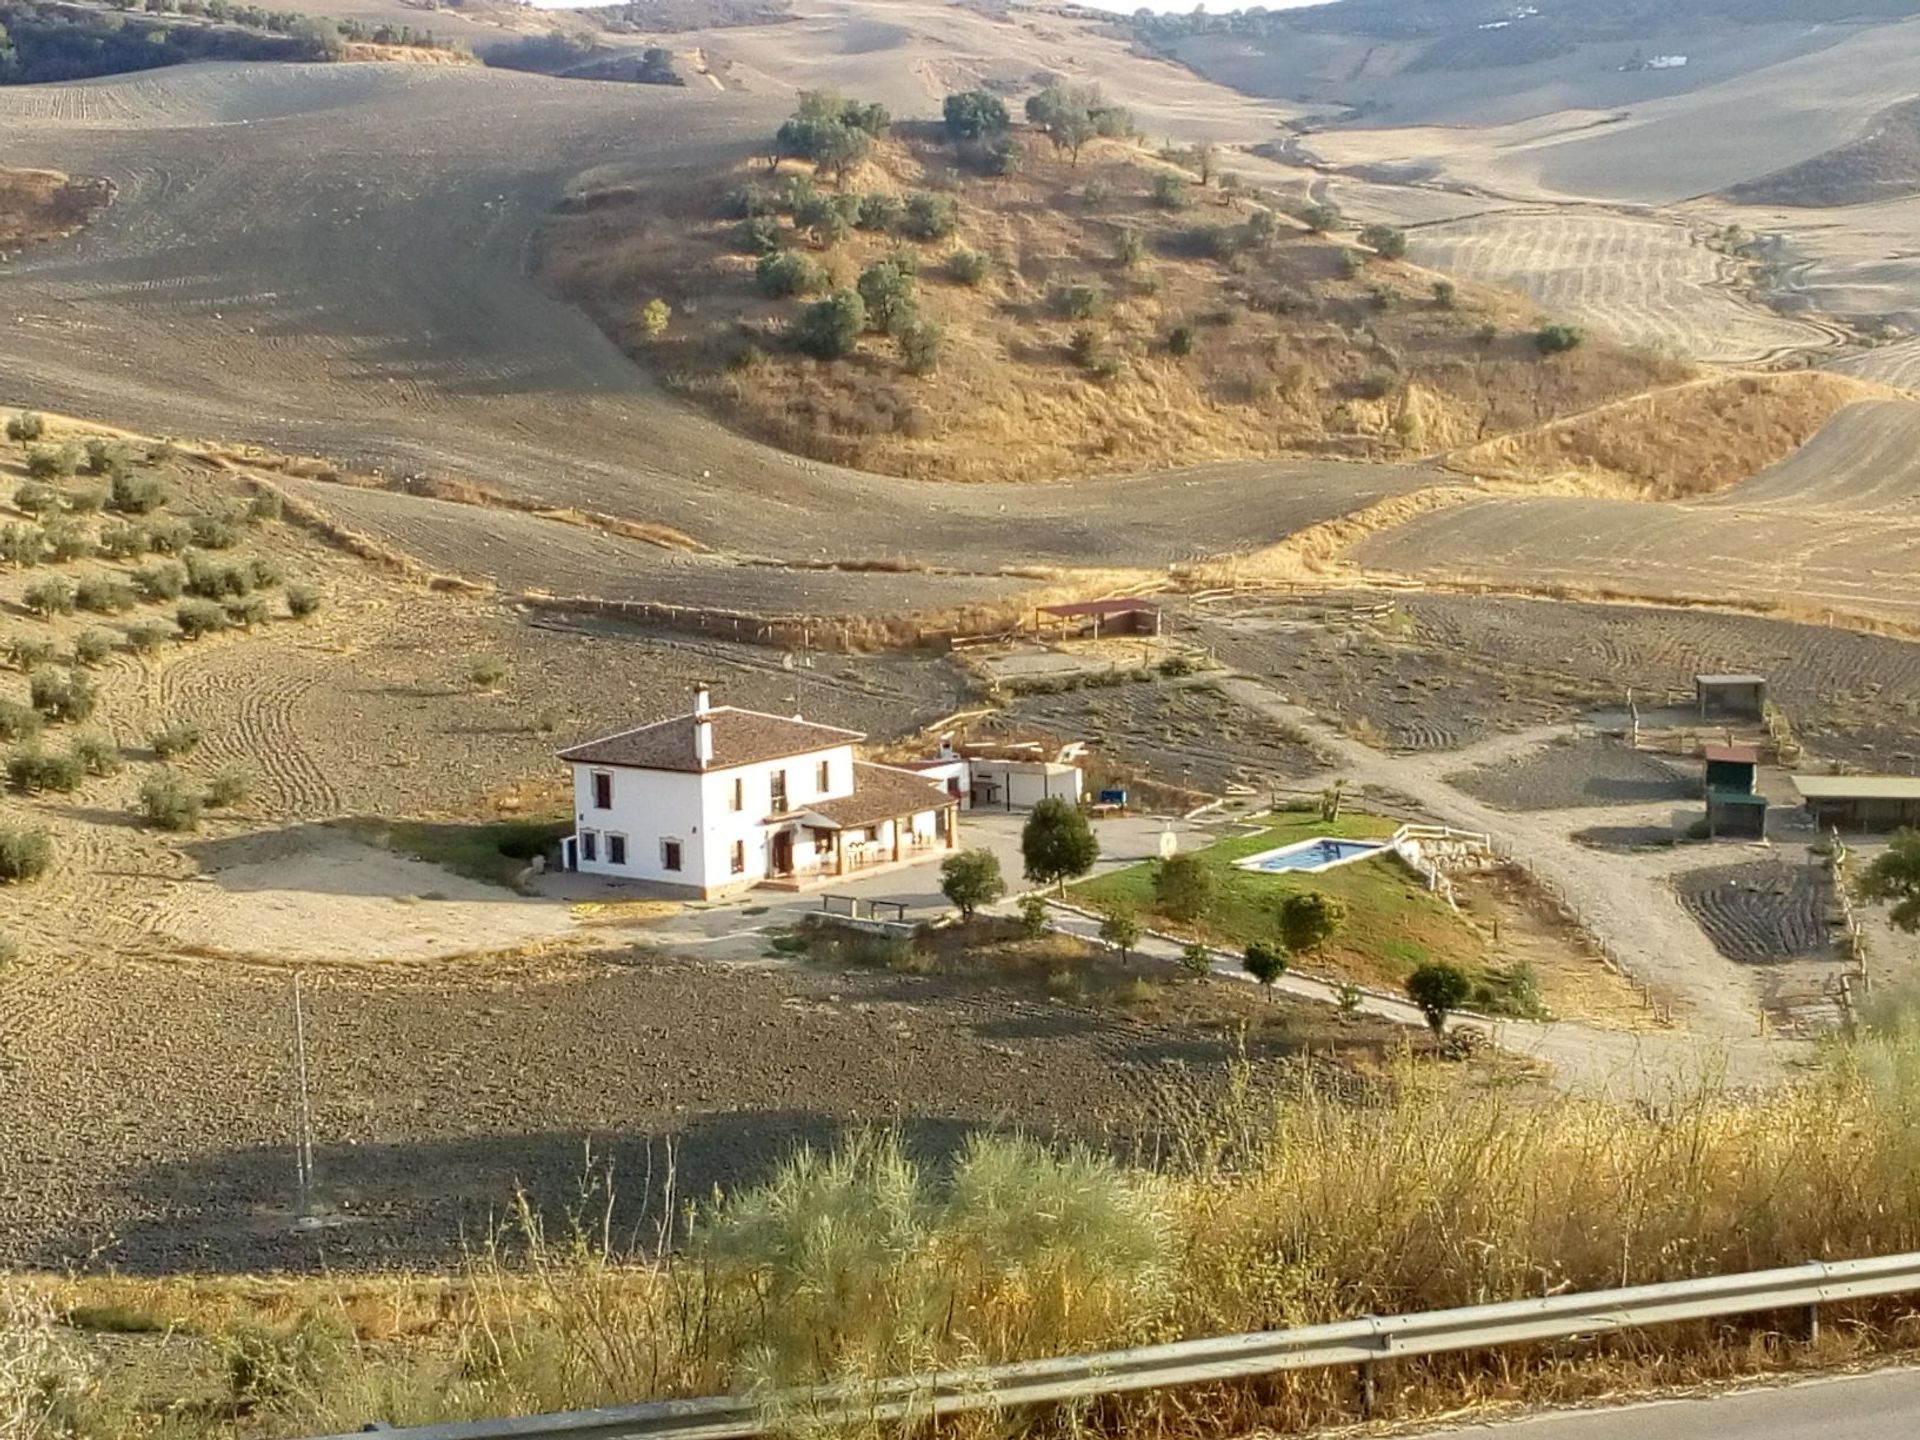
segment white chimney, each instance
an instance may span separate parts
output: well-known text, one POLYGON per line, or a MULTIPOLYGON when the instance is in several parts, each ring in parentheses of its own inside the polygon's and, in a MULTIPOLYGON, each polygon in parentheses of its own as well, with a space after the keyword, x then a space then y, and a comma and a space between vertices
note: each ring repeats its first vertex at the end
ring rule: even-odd
POLYGON ((702 683, 695 687, 693 715, 694 723, 696 764, 703 771, 712 765, 714 757, 713 725, 710 714, 711 707, 709 687, 702 683))

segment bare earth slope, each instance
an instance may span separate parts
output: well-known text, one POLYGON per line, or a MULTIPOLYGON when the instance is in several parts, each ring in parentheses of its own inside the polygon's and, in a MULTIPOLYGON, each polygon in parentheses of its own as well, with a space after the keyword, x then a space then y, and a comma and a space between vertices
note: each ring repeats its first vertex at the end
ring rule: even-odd
POLYGON ((1913 626, 1920 623, 1920 403, 1890 401, 1855 405, 1841 411, 1803 450, 1757 477, 1709 499, 1668 504, 1558 496, 1486 496, 1427 514, 1357 545, 1352 557, 1363 566, 1445 582, 1483 583, 1517 591, 1611 594, 1713 603, 1733 601, 1821 619, 1830 613, 1913 626))

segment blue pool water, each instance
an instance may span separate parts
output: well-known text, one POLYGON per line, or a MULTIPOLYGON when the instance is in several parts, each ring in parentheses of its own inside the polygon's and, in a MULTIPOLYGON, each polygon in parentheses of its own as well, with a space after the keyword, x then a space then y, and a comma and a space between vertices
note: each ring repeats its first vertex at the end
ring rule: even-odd
POLYGON ((1238 862, 1244 868, 1270 873, 1294 871, 1317 871, 1377 854, 1386 848, 1381 842, 1330 838, 1323 838, 1299 843, 1238 862))

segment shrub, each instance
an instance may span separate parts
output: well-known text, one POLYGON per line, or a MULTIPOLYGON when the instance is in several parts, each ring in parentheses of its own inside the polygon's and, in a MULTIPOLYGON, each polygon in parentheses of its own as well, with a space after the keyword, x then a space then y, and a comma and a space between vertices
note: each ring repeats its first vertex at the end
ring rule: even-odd
POLYGON ((150 773, 142 783, 138 795, 138 810, 143 819, 155 828, 175 832, 191 831, 198 827, 204 802, 175 771, 163 767, 150 773))
POLYGON ((280 520, 284 513, 284 500, 278 492, 270 489, 260 489, 248 501, 245 512, 246 523, 256 525, 280 520))
POLYGON ((74 588, 75 603, 79 609, 98 614, 110 614, 123 613, 137 605, 137 596, 131 586, 115 578, 95 576, 79 581, 74 588))
POLYGON ((43 831, 16 826, 0 826, 0 884, 24 882, 39 877, 49 868, 52 858, 52 845, 43 831))
POLYGON ((0 741, 13 742, 30 739, 39 734, 45 722, 38 712, 17 702, 0 700, 0 741))
POLYGON ((1177 922, 1189 924, 1202 919, 1213 907, 1216 897, 1215 876, 1196 855, 1185 853, 1171 856, 1160 862, 1154 874, 1153 885, 1156 909, 1177 922))
POLYGON ((1162 171, 1155 176, 1150 193, 1152 203, 1162 209, 1177 210, 1184 208, 1187 203, 1188 195, 1186 182, 1179 176, 1169 171, 1162 171))
POLYGON ((126 632, 127 643, 133 651, 143 654, 150 654, 160 649, 171 636, 171 632, 164 626, 150 622, 144 622, 130 627, 126 632))
POLYGON ((958 223, 957 205, 952 197, 928 192, 916 192, 907 198, 900 224, 903 233, 917 240, 932 241, 946 238, 956 230, 958 223))
POLYGON ((1383 367, 1372 369, 1356 383, 1356 391, 1363 398, 1381 400, 1393 395, 1399 387, 1400 381, 1397 373, 1383 367))
POLYGON ((865 304, 856 290, 840 290, 806 307, 795 326, 794 339, 798 348, 822 360, 842 359, 856 351, 860 335, 865 331, 867 315, 865 304))
POLYGON ((990 268, 988 257, 983 253, 962 247, 952 251, 947 258, 946 267, 948 275, 956 282, 970 287, 979 285, 986 279, 990 268))
POLYGON ((170 760, 189 753, 199 746, 203 738, 203 731, 198 724, 191 722, 178 722, 154 734, 150 739, 149 744, 155 755, 162 760, 170 760))
POLYGON ((961 913, 963 919, 971 919, 978 908, 991 904, 1004 896, 1006 888, 997 856, 988 849, 971 849, 948 856, 942 863, 940 871, 942 893, 961 913))
POLYGON ((45 418, 36 412, 23 411, 9 419, 6 425, 7 440, 23 445, 43 438, 45 433, 45 418))
POLYGON ((780 248, 780 230, 778 225, 770 216, 755 216, 741 224, 739 248, 749 253, 756 253, 764 256, 777 252, 780 248))
POLYGON ((40 516, 56 511, 61 507, 61 493, 50 485, 37 481, 30 481, 17 487, 13 494, 12 503, 16 508, 29 515, 40 516))
POLYGON ((45 532, 37 525, 14 522, 0 529, 0 558, 18 568, 28 568, 38 565, 45 556, 45 532))
POLYGON ((891 230, 899 221, 903 213, 903 205, 897 196, 884 192, 874 192, 859 196, 854 222, 858 228, 865 231, 883 233, 891 230))
POLYGON ((1457 286, 1451 280, 1441 279, 1432 283, 1432 298, 1437 309, 1448 310, 1454 309, 1457 303, 1457 286))
POLYGON ((92 669, 110 657, 117 647, 116 637, 110 632, 96 628, 81 632, 73 641, 73 660, 78 665, 92 669))
POLYGON ((1263 208, 1254 208, 1249 216, 1247 227, 1247 239, 1255 246, 1264 247, 1271 243, 1277 234, 1277 219, 1273 211, 1263 208))
POLYGON ((1173 356, 1183 358, 1192 354, 1197 345, 1198 333, 1196 327, 1190 324, 1181 324, 1171 329, 1168 339, 1168 350, 1173 356))
POLYGON ((184 592, 188 577, 185 569, 177 562, 168 561, 136 570, 133 575, 133 584, 144 599, 153 602, 178 599, 184 592))
POLYGON ((192 517, 188 525, 193 544, 207 550, 224 550, 232 547, 239 540, 239 526, 234 517, 227 515, 202 514, 192 517))
POLYGON ((56 755, 31 746, 14 751, 7 760, 7 779, 14 788, 27 793, 47 793, 68 794, 78 789, 85 778, 85 768, 74 755, 56 755))
POLYGON ((637 317, 639 329, 646 338, 657 339, 666 333, 672 317, 672 309, 662 298, 655 297, 642 306, 637 317))
POLYGON ((928 375, 937 370, 944 350, 944 331, 937 323, 929 320, 915 320, 904 326, 897 335, 902 364, 907 371, 915 375, 928 375))
POLYGON ((56 648, 52 639, 41 636, 15 635, 9 639, 7 647, 9 658, 12 664, 24 672, 44 664, 52 659, 56 648))
POLYGON ((1378 223, 1365 226, 1359 233, 1360 241, 1383 258, 1394 260, 1403 259, 1407 252, 1408 244, 1405 232, 1393 226, 1378 223))
POLYGON ((176 609, 175 620, 184 639, 195 640, 227 629, 229 621, 226 610, 219 604, 211 600, 195 599, 182 602, 176 609))
POLYGON ((1351 280, 1359 274, 1365 262, 1364 254, 1348 248, 1342 248, 1335 259, 1336 274, 1342 279, 1351 280))
POLYGON ((43 617, 73 613, 75 606, 75 587, 63 577, 53 576, 36 582, 25 590, 22 601, 30 611, 43 617))
POLYGON ((249 566, 230 562, 217 561, 197 552, 189 552, 185 558, 186 587, 187 593, 209 599, 235 598, 250 594, 254 587, 253 572, 249 566))
POLYGON ((243 803, 252 794, 254 783, 252 773, 242 765, 227 765, 216 771, 209 781, 205 796, 205 804, 212 809, 227 809, 243 803))
POLYGON ((726 199, 726 213, 733 218, 749 219, 770 214, 774 211, 776 203, 775 198, 765 187, 757 184, 747 184, 730 191, 726 199))
POLYGON ((120 750, 109 738, 96 733, 86 733, 73 737, 70 754, 92 776, 108 776, 118 773, 123 764, 120 750))
POLYGON ((1299 217, 1313 233, 1323 234, 1338 228, 1342 222, 1341 212, 1335 206, 1328 204, 1312 204, 1303 208, 1299 213, 1299 217))
POLYGON ((146 528, 148 550, 160 554, 180 554, 187 549, 191 541, 191 528, 182 520, 168 518, 150 521, 146 528))
POLYGON ((91 716, 97 704, 97 692, 89 679, 83 674, 59 671, 48 667, 35 671, 29 678, 30 704, 50 722, 59 723, 83 721, 91 716))
POLYGON ((302 583, 287 586, 285 593, 289 614, 296 619, 308 618, 318 612, 322 604, 322 598, 318 590, 302 583))
POLYGON ((94 475, 110 475, 126 468, 129 462, 124 448, 114 445, 101 438, 90 438, 84 444, 84 463, 87 473, 94 475))
POLYGON ((224 608, 230 622, 243 629, 250 629, 256 625, 266 623, 269 617, 266 599, 258 594, 225 602, 224 608))
POLYGON ((1039 939, 1048 932, 1049 920, 1046 903, 1043 897, 1037 894, 1029 894, 1021 898, 1019 903, 1020 923, 1023 936, 1028 939, 1039 939))
POLYGON ((805 256, 793 251, 779 251, 763 256, 756 268, 756 277, 763 292, 774 297, 783 298, 813 293, 825 287, 826 277, 817 265, 805 256))
POLYGON ((1094 369, 1103 357, 1103 348, 1099 334, 1089 327, 1080 327, 1074 331, 1069 341, 1069 354, 1074 363, 1084 369, 1094 369))
POLYGON ((468 665, 467 678, 472 685, 483 690, 493 690, 503 683, 509 673, 506 661, 498 655, 487 654, 474 657, 468 665))
POLYGON ((976 140, 1009 130, 1011 120, 1004 102, 992 92, 977 89, 947 95, 943 105, 943 118, 949 136, 956 140, 976 140))
POLYGON ((1323 947, 1347 921, 1348 911, 1344 903, 1334 896, 1318 891, 1301 891, 1287 895, 1278 908, 1278 931, 1281 942, 1291 955, 1310 955, 1323 947))
POLYGON ((44 539, 48 558, 57 563, 64 563, 88 557, 93 554, 95 548, 91 537, 80 527, 66 520, 61 520, 45 526, 44 539))
POLYGON ((245 567, 254 587, 264 589, 275 588, 284 582, 284 570, 278 561, 269 556, 253 556, 246 560, 245 567))
POLYGON ((26 469, 31 478, 39 480, 49 480, 69 478, 75 474, 78 466, 78 454, 70 445, 56 449, 40 446, 29 450, 26 460, 26 469))
POLYGON ((106 497, 105 491, 90 488, 76 490, 68 493, 66 502, 69 513, 78 516, 88 516, 96 514, 103 509, 106 497))
POLYGON ((1179 960, 1182 969, 1197 980, 1204 980, 1212 974, 1214 958, 1210 948, 1204 941, 1192 940, 1182 947, 1179 960))
POLYGON ((1543 327, 1534 334, 1534 344, 1541 353, 1547 355, 1569 352, 1579 347, 1584 341, 1584 334, 1578 328, 1563 324, 1552 324, 1543 327))
POLYGON ((1083 320, 1092 318, 1104 308, 1106 298, 1104 292, 1097 286, 1089 284, 1077 284, 1067 288, 1062 294, 1059 302, 1062 313, 1069 318, 1083 320))

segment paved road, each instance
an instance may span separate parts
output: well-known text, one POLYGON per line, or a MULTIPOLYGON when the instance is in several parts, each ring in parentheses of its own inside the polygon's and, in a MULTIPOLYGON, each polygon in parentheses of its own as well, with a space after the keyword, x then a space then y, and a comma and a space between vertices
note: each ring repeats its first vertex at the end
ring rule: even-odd
POLYGON ((1501 1424, 1466 1427, 1428 1433, 1417 1440, 1906 1440, 1920 1433, 1920 1371, 1904 1370, 1744 1392, 1716 1398, 1657 1402, 1618 1409, 1548 1415, 1501 1424))

